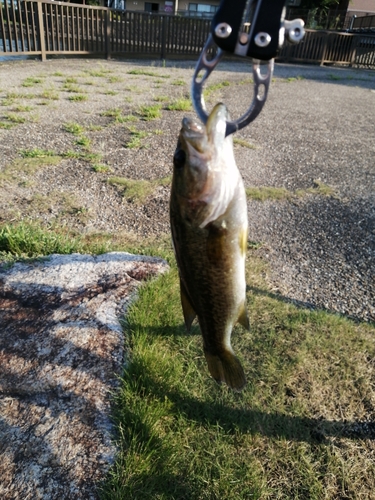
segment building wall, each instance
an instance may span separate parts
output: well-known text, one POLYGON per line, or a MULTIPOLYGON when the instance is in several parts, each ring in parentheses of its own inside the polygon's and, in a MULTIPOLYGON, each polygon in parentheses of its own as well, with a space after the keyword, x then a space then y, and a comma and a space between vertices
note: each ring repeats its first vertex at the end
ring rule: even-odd
POLYGON ((368 13, 375 13, 375 0, 352 0, 349 2, 348 9, 348 13, 353 13, 355 12, 359 14, 362 13, 362 15, 368 13))
MULTIPOLYGON (((187 11, 189 8, 189 3, 197 3, 207 5, 212 5, 219 6, 219 0, 156 0, 152 0, 148 3, 158 4, 158 12, 175 12, 175 10, 182 11, 187 11)), ((145 11, 145 0, 126 0, 126 9, 130 11, 145 11)))

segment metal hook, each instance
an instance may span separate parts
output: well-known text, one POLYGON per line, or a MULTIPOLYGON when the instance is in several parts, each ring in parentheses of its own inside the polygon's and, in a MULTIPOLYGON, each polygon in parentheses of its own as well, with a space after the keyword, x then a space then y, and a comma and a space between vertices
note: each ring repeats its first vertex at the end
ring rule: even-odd
MULTIPOLYGON (((216 45, 211 34, 210 34, 197 63, 193 77, 191 92, 194 107, 200 119, 205 125, 209 116, 207 112, 203 94, 203 86, 206 80, 223 56, 224 52, 216 45), (212 59, 208 59, 209 51, 211 50, 216 51, 216 55, 214 55, 212 59), (199 76, 200 71, 204 71, 203 75, 199 76)), ((234 121, 227 121, 226 128, 226 136, 227 136, 245 127, 256 118, 261 111, 266 100, 269 86, 273 73, 274 61, 272 58, 267 65, 267 73, 262 75, 260 69, 260 60, 253 60, 254 95, 253 100, 248 110, 238 119, 234 121)))

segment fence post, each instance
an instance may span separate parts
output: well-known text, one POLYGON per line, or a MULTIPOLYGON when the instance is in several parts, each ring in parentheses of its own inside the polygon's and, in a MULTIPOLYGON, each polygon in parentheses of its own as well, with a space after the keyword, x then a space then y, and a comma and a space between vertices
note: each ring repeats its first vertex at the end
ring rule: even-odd
POLYGON ((320 64, 320 66, 323 66, 326 59, 327 51, 329 43, 329 34, 327 31, 325 34, 324 46, 323 47, 322 56, 320 64))
POLYGON ((37 4, 38 15, 39 33, 40 44, 41 54, 41 59, 43 62, 46 61, 46 55, 45 36, 42 6, 42 2, 38 1, 37 4))
POLYGON ((109 59, 111 55, 111 12, 108 8, 105 13, 105 44, 106 58, 109 59))
POLYGON ((166 58, 166 38, 167 20, 167 16, 165 15, 163 16, 162 17, 162 26, 161 49, 161 58, 162 60, 166 58))
POLYGON ((356 35, 352 35, 351 51, 350 58, 350 67, 353 67, 353 64, 355 64, 357 52, 357 48, 358 42, 360 39, 360 37, 356 35))

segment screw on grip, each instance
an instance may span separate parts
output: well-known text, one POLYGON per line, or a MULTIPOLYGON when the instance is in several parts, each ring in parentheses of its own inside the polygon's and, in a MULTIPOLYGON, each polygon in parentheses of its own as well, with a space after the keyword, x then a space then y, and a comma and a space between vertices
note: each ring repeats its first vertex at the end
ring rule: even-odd
POLYGON ((284 41, 284 32, 291 43, 297 43, 304 37, 304 22, 299 19, 292 21, 283 21, 285 0, 236 0, 235 6, 227 0, 222 0, 219 8, 212 21, 212 36, 217 46, 224 51, 246 57, 267 61, 275 57, 279 47, 284 41))

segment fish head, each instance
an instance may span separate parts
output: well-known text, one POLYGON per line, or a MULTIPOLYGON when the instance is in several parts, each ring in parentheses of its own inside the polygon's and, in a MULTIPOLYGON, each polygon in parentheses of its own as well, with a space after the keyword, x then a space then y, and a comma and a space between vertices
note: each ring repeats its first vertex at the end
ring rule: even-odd
POLYGON ((215 185, 223 162, 223 155, 229 144, 232 151, 232 137, 225 137, 227 116, 227 110, 224 104, 219 103, 213 109, 205 126, 189 118, 183 119, 177 147, 174 156, 173 188, 178 196, 191 202, 209 203, 211 197, 215 189, 215 185))

